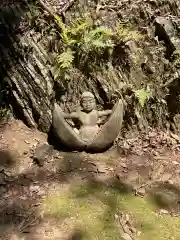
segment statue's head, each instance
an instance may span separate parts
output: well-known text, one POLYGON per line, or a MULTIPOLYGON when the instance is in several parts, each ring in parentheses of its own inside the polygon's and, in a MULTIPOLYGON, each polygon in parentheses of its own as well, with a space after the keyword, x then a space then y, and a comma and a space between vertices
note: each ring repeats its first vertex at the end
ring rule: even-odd
POLYGON ((94 95, 90 92, 84 92, 81 96, 81 105, 84 111, 89 112, 93 110, 95 108, 96 104, 94 95))

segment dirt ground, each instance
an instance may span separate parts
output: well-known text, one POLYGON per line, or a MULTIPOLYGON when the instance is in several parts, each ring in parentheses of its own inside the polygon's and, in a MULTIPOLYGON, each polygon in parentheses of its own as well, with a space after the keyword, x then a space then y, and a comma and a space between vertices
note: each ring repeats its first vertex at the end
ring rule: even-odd
MULTIPOLYGON (((180 153, 178 148, 172 149, 162 146, 147 148, 147 143, 142 153, 135 154, 135 145, 132 152, 129 147, 123 152, 118 149, 114 148, 105 153, 97 154, 88 154, 84 152, 62 152, 51 148, 50 153, 46 153, 41 164, 35 160, 35 152, 38 147, 43 145, 47 146, 47 136, 37 130, 32 130, 27 127, 20 121, 13 121, 0 126, 0 239, 8 239, 12 240, 21 239, 62 239, 66 240, 75 239, 92 239, 82 237, 77 228, 74 234, 75 224, 69 224, 69 218, 63 218, 63 214, 59 214, 54 217, 51 214, 47 215, 46 210, 51 204, 47 202, 47 207, 43 208, 46 204, 47 197, 56 195, 60 196, 69 192, 70 189, 75 189, 78 184, 86 185, 91 187, 90 193, 93 194, 95 189, 107 187, 118 190, 121 194, 130 194, 137 197, 145 198, 149 198, 153 201, 157 208, 157 214, 163 215, 164 214, 174 217, 179 217, 180 211, 180 153)), ((144 238, 133 238, 128 238, 128 230, 125 230, 122 239, 146 239, 144 238)), ((120 238, 105 237, 101 239, 118 239, 120 238)), ((126 227, 121 222, 121 228, 126 229, 126 227)), ((92 201, 90 196, 87 201, 92 201)), ((137 149, 139 148, 139 144, 137 144, 137 149)))

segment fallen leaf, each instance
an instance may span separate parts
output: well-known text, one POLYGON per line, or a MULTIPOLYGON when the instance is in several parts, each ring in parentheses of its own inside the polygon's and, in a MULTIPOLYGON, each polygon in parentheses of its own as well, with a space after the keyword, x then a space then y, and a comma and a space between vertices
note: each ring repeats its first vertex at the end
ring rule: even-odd
POLYGON ((127 168, 127 165, 126 164, 122 162, 123 163, 118 164, 122 167, 125 168, 127 168))
POLYGON ((175 165, 179 165, 180 163, 176 161, 172 161, 172 164, 175 165))
POLYGON ((145 188, 140 188, 136 190, 136 195, 141 196, 143 197, 146 193, 146 192, 145 188))
POLYGON ((170 213, 165 209, 160 209, 159 212, 160 215, 165 215, 170 213))
POLYGON ((129 234, 125 233, 124 232, 121 236, 123 240, 133 240, 129 234))
POLYGON ((172 174, 168 173, 164 173, 160 179, 160 181, 165 182, 167 182, 172 176, 172 174))

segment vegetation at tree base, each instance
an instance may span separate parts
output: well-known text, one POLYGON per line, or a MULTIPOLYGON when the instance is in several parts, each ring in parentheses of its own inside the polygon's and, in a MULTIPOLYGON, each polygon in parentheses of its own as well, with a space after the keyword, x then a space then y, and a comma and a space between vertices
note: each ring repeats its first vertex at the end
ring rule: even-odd
POLYGON ((91 11, 81 10, 72 21, 65 24, 59 16, 54 14, 54 18, 57 24, 49 26, 52 32, 56 32, 59 37, 59 41, 56 41, 57 49, 56 53, 53 54, 55 61, 52 71, 55 80, 60 83, 68 81, 71 82, 73 73, 78 71, 87 81, 91 81, 96 78, 98 72, 106 84, 111 87, 113 91, 118 90, 117 95, 121 94, 126 102, 126 94, 131 92, 131 98, 137 99, 140 104, 135 107, 133 117, 132 112, 127 114, 137 120, 134 121, 138 123, 140 118, 149 120, 153 116, 153 122, 163 128, 161 118, 167 118, 166 111, 166 100, 159 97, 152 83, 146 85, 146 82, 142 83, 138 86, 137 82, 133 80, 134 76, 127 72, 128 65, 129 63, 136 73, 136 68, 140 68, 139 63, 142 53, 133 53, 132 58, 127 54, 128 48, 125 44, 132 41, 142 43, 147 36, 147 35, 134 29, 134 26, 130 23, 121 22, 117 20, 114 27, 109 27, 102 23, 93 19, 91 11), (159 107, 163 109, 161 112, 164 116, 156 116, 156 111, 152 110, 159 107), (117 49, 121 51, 122 56, 117 56, 117 49), (116 88, 119 82, 123 89, 116 88), (147 115, 147 111, 154 112, 149 116, 147 115), (124 80, 120 75, 123 70, 124 80), (117 85, 113 85, 115 80, 117 85), (148 88, 148 91, 142 90, 148 88), (138 108, 143 108, 142 110, 138 110, 138 108), (149 105, 145 104, 149 102, 149 105))
POLYGON ((107 62, 112 64, 112 56, 114 49, 117 44, 121 44, 126 42, 130 40, 136 40, 144 37, 141 34, 135 31, 131 31, 126 25, 122 27, 120 23, 118 23, 114 32, 109 28, 102 25, 99 26, 94 23, 89 12, 83 14, 72 22, 70 26, 66 26, 62 21, 59 16, 56 15, 55 17, 61 30, 59 34, 61 38, 61 47, 58 51, 64 51, 58 55, 56 61, 57 63, 54 70, 55 81, 60 75, 62 78, 62 74, 65 74, 65 79, 69 78, 68 77, 68 70, 72 67, 83 69, 88 65, 89 67, 88 74, 90 74, 102 67, 107 65, 107 62), (104 57, 106 53, 106 62, 104 57))
MULTIPOLYGON (((163 41, 157 41, 155 37, 154 23, 150 18, 146 17, 142 20, 140 2, 136 3, 137 19, 131 11, 135 6, 130 3, 126 5, 122 14, 119 2, 110 4, 105 1, 97 4, 95 1, 83 3, 81 1, 77 1, 70 10, 66 12, 65 18, 60 17, 53 8, 48 11, 42 7, 40 0, 33 3, 30 1, 26 15, 23 17, 30 30, 39 39, 37 43, 41 42, 47 47, 43 50, 43 54, 48 55, 48 61, 51 62, 50 69, 54 79, 54 84, 64 91, 67 91, 68 97, 73 96, 77 99, 79 95, 84 89, 88 89, 96 95, 99 106, 109 106, 118 97, 123 98, 126 107, 125 122, 125 128, 131 129, 132 125, 137 126, 138 130, 145 129, 149 126, 157 126, 164 129, 168 129, 178 131, 179 127, 177 110, 178 102, 178 93, 172 93, 170 85, 174 84, 174 80, 178 74, 178 49, 172 53, 168 59, 165 52, 168 48, 163 41), (172 104, 169 95, 176 94, 176 101, 172 104), (77 86, 77 81, 81 79, 82 84, 77 86), (115 4, 116 7, 111 8, 115 4)), ((156 11, 150 3, 146 3, 145 8, 152 10, 153 15, 156 11)), ((159 2, 156 8, 164 14, 162 5, 159 2)), ((52 96, 53 102, 57 96, 56 89, 52 96)), ((169 1, 165 3, 169 8, 169 1)), ((33 46, 28 46, 29 51, 33 46)))

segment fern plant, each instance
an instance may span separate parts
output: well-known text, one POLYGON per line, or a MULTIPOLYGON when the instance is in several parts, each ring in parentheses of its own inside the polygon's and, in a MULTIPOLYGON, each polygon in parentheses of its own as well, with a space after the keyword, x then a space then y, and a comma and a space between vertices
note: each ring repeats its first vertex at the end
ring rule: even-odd
POLYGON ((58 23, 59 27, 61 30, 60 34, 59 32, 62 41, 64 44, 68 44, 69 43, 68 30, 65 26, 61 19, 58 15, 55 15, 56 22, 58 23))
POLYGON ((143 108, 145 104, 150 97, 152 97, 152 92, 150 90, 140 89, 141 90, 136 90, 135 92, 135 96, 136 96, 141 107, 143 108))
POLYGON ((130 26, 127 24, 125 24, 118 22, 116 26, 116 33, 117 39, 118 37, 121 41, 126 42, 130 40, 136 40, 143 39, 144 37, 144 35, 135 30, 132 30, 130 26))
MULTIPOLYGON (((85 13, 83 16, 79 17, 72 22, 68 25, 64 24, 59 16, 55 16, 56 22, 58 25, 60 30, 59 34, 61 38, 61 44, 62 46, 56 60, 56 68, 55 75, 61 74, 67 72, 68 68, 78 67, 79 68, 88 70, 94 72, 95 68, 101 66, 105 63, 102 59, 102 55, 107 52, 109 60, 114 48, 115 42, 127 41, 131 39, 138 39, 144 37, 139 33, 131 29, 128 24, 124 25, 118 23, 117 26, 116 31, 113 32, 110 28, 103 26, 99 26, 93 25, 93 22, 88 13, 85 13)), ((142 100, 140 104, 143 104, 142 100)))
POLYGON ((68 69, 70 69, 73 65, 74 57, 74 53, 69 47, 68 49, 59 55, 57 57, 55 66, 52 68, 52 72, 54 76, 55 81, 56 80, 60 77, 64 77, 65 80, 68 80, 69 78, 68 69))
POLYGON ((84 15, 80 17, 77 18, 72 24, 69 28, 69 33, 73 36, 75 37, 83 35, 91 26, 92 28, 92 23, 91 18, 90 18, 88 13, 84 13, 84 15))
POLYGON ((113 48, 114 46, 114 44, 111 38, 113 36, 113 32, 109 29, 105 27, 101 26, 87 32, 84 37, 84 44, 86 47, 86 49, 92 50, 94 49, 98 51, 99 50, 101 50, 105 48, 113 48))
POLYGON ((109 28, 103 26, 97 27, 93 26, 92 22, 87 13, 85 15, 76 19, 70 26, 66 26, 58 16, 56 16, 56 20, 60 29, 61 29, 60 35, 62 43, 62 50, 57 57, 56 61, 56 65, 54 69, 54 75, 56 78, 62 74, 60 73, 65 73, 68 68, 72 68, 74 65, 75 54, 78 59, 81 65, 85 65, 88 60, 90 60, 92 66, 96 61, 96 57, 101 54, 107 49, 113 49, 114 45, 112 38, 114 34, 109 28))
POLYGON ((74 54, 73 56, 74 52, 69 48, 67 50, 60 54, 57 58, 57 63, 59 64, 60 68, 64 69, 72 67, 73 62, 74 58, 74 54))

